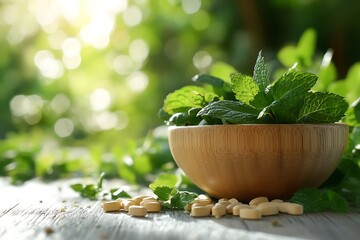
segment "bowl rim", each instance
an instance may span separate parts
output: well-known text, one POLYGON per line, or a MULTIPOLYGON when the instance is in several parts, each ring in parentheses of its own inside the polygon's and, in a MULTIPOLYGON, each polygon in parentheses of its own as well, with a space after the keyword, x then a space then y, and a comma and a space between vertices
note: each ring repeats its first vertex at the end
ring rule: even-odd
POLYGON ((316 123, 306 124, 299 124, 295 123, 295 124, 291 123, 287 124, 226 124, 206 125, 199 125, 179 126, 168 126, 168 130, 175 129, 189 129, 194 128, 192 129, 207 128, 224 128, 243 127, 247 126, 252 127, 282 127, 280 126, 287 127, 333 127, 335 126, 348 127, 348 124, 339 122, 335 122, 337 123, 322 123, 314 124, 316 123))

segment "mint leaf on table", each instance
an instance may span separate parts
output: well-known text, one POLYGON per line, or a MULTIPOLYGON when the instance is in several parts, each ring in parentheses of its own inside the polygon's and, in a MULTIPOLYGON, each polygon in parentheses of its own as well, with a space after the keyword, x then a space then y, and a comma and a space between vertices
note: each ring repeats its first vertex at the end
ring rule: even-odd
POLYGON ((258 120, 259 110, 256 109, 250 106, 238 101, 234 101, 222 100, 209 104, 199 111, 198 115, 202 117, 211 117, 220 119, 224 122, 239 124, 246 124, 261 123, 266 121, 267 119, 258 120))
POLYGON ((294 194, 290 200, 290 202, 302 204, 304 208, 304 212, 320 212, 324 211, 343 212, 345 213, 349 211, 349 208, 346 200, 342 196, 335 192, 330 190, 324 190, 308 188, 305 188, 298 191, 294 194))
POLYGON ((163 173, 158 176, 153 183, 152 182, 149 186, 156 196, 157 195, 162 204, 165 208, 174 209, 183 209, 186 204, 194 200, 198 195, 198 194, 191 192, 178 190, 177 187, 181 181, 179 176, 174 174, 168 173, 163 173))
POLYGON ((150 189, 154 191, 157 187, 166 186, 173 188, 177 187, 179 182, 180 182, 179 176, 171 173, 160 173, 155 180, 149 185, 150 189))
POLYGON ((173 195, 172 194, 174 188, 167 186, 158 186, 153 189, 154 194, 158 196, 159 200, 163 201, 167 201, 171 199, 173 195))
POLYGON ((193 201, 198 195, 199 194, 191 192, 185 191, 179 191, 178 189, 167 186, 158 186, 153 189, 154 194, 156 194, 164 207, 169 209, 173 209, 182 210, 186 205, 187 204, 193 201))
POLYGON ((184 191, 178 191, 171 199, 170 203, 173 208, 180 209, 184 209, 185 206, 189 203, 193 201, 198 195, 198 194, 190 192, 184 191))
POLYGON ((87 198, 91 200, 103 199, 107 196, 110 196, 111 199, 114 200, 118 198, 131 198, 131 196, 126 192, 120 188, 116 188, 108 190, 104 190, 103 187, 103 181, 105 176, 105 172, 102 172, 97 180, 97 184, 86 184, 78 183, 70 185, 70 188, 79 193, 81 197, 87 198))
POLYGON ((344 115, 348 107, 348 103, 344 99, 344 98, 338 95, 331 93, 314 92, 316 93, 308 93, 304 99, 303 107, 300 111, 299 116, 298 123, 329 123, 339 121, 344 115))
POLYGON ((76 192, 80 193, 80 196, 86 198, 87 198, 91 200, 95 200, 98 198, 98 194, 102 191, 100 190, 99 190, 95 184, 91 184, 85 185, 81 184, 77 183, 79 184, 73 184, 69 186, 76 192))
POLYGON ((115 200, 119 198, 132 198, 132 196, 126 192, 126 191, 121 188, 114 188, 109 190, 110 194, 112 200, 115 200))

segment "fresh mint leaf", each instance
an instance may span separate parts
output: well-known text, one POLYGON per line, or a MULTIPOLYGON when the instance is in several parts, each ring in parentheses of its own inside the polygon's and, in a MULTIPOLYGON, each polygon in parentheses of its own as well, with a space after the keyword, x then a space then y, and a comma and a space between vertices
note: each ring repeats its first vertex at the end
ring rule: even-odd
POLYGON ((225 84, 228 85, 229 85, 228 83, 221 79, 207 74, 200 74, 202 75, 198 75, 194 76, 192 80, 195 82, 201 83, 208 84, 215 87, 216 88, 220 88, 224 86, 225 84))
POLYGON ((97 181, 97 189, 102 189, 103 180, 105 176, 105 172, 101 172, 103 173, 100 173, 100 175, 97 181))
POLYGON ((111 197, 112 200, 115 200, 119 198, 131 198, 131 195, 121 188, 114 188, 109 190, 111 197))
POLYGON ((254 82, 258 85, 259 91, 254 97, 250 103, 251 106, 256 107, 254 108, 262 109, 270 104, 273 100, 271 93, 269 93, 270 79, 268 67, 265 62, 264 57, 262 57, 261 52, 261 50, 258 55, 254 69, 253 78, 254 82))
POLYGON ((77 183, 75 184, 70 185, 71 188, 76 192, 82 193, 81 192, 83 189, 83 184, 77 183))
POLYGON ((196 125, 202 120, 202 119, 195 116, 189 115, 188 112, 180 112, 178 113, 174 113, 166 122, 167 124, 179 126, 196 125))
POLYGON ((164 109, 168 114, 172 114, 180 112, 186 112, 190 109, 195 107, 202 107, 212 100, 218 95, 205 89, 201 87, 195 86, 186 86, 182 88, 171 93, 165 98, 164 103, 164 109))
POLYGON ((158 196, 159 200, 163 201, 167 201, 171 199, 173 195, 172 194, 174 188, 167 186, 158 186, 153 189, 154 194, 156 194, 158 196))
POLYGON ((238 73, 234 73, 230 75, 230 76, 232 84, 232 89, 235 94, 236 99, 244 103, 249 104, 249 102, 253 100, 255 96, 259 91, 259 87, 258 86, 255 82, 252 77, 238 73))
POLYGON ((331 93, 314 92, 316 93, 308 93, 305 98, 302 109, 300 111, 299 116, 298 123, 330 123, 339 121, 344 115, 348 107, 348 103, 344 99, 344 98, 338 95, 331 93))
POLYGON ((158 199, 160 200, 162 204, 165 208, 174 209, 183 209, 185 206, 187 204, 194 200, 198 195, 199 194, 191 192, 185 191, 180 191, 177 189, 172 187, 166 186, 158 186, 153 189, 154 194, 157 195, 158 199))
POLYGON ((173 188, 177 187, 179 183, 179 178, 177 175, 170 173, 163 173, 159 175, 158 175, 156 179, 149 185, 150 189, 154 191, 157 187, 166 186, 173 188))
POLYGON ((346 200, 342 196, 335 192, 330 190, 324 190, 308 188, 305 188, 295 192, 290 200, 290 202, 298 203, 304 206, 304 212, 320 212, 329 210, 336 212, 348 212, 349 209, 346 200))
POLYGON ((258 55, 254 69, 253 78, 258 87, 261 93, 262 91, 264 94, 266 89, 270 83, 270 80, 268 68, 266 64, 265 65, 264 57, 262 57, 261 50, 258 55))
POLYGON ((233 100, 235 99, 235 97, 231 87, 231 84, 220 78, 210 75, 206 74, 202 74, 200 75, 196 75, 192 80, 197 83, 200 83, 211 87, 213 92, 219 96, 223 97, 224 99, 233 100))
POLYGON ((243 103, 238 101, 234 101, 222 100, 223 101, 218 101, 210 104, 206 106, 201 110, 199 111, 198 115, 203 117, 207 116, 220 119, 224 122, 238 124, 247 124, 260 123, 264 123, 269 120, 266 118, 260 120, 258 119, 259 111, 256 109, 243 103))
POLYGON ((295 96, 296 95, 300 96, 303 95, 309 91, 315 84, 317 80, 317 76, 315 74, 298 71, 294 70, 290 70, 284 74, 275 82, 271 88, 271 92, 275 100, 279 100, 287 95, 291 95, 295 96), (296 94, 293 93, 298 93, 296 94))
POLYGON ((172 197, 170 202, 173 209, 184 209, 185 206, 189 203, 193 201, 198 195, 198 194, 190 192, 184 191, 179 191, 172 197))
POLYGON ((295 123, 298 119, 298 115, 303 104, 303 100, 304 98, 311 88, 316 82, 317 76, 311 73, 307 73, 293 70, 290 70, 284 74, 273 84, 269 90, 274 98, 274 101, 267 107, 263 110, 259 117, 267 115, 265 114, 271 114, 274 118, 274 123, 295 123))
POLYGON ((333 191, 329 190, 328 189, 325 193, 329 202, 329 209, 334 212, 336 212, 345 213, 349 211, 349 209, 347 201, 339 194, 333 191))

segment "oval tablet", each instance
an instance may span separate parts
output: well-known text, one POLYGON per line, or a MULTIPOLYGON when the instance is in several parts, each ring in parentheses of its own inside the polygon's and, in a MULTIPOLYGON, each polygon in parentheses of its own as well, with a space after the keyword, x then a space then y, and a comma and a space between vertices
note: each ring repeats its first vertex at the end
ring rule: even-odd
POLYGON ((128 211, 130 206, 136 205, 134 201, 130 200, 124 200, 123 202, 122 200, 123 207, 125 211, 128 211))
POLYGON ((145 207, 136 205, 131 205, 133 206, 130 206, 128 210, 128 214, 135 217, 145 217, 147 213, 147 209, 145 207))
POLYGON ((238 216, 239 216, 240 212, 240 209, 245 208, 246 208, 250 209, 251 207, 249 205, 245 204, 239 204, 235 206, 234 206, 232 210, 233 211, 233 215, 238 216))
POLYGON ((249 203, 249 204, 252 208, 254 205, 255 207, 259 204, 265 202, 269 202, 268 198, 266 197, 259 197, 252 199, 249 203))
POLYGON ((287 214, 296 215, 302 215, 303 213, 303 206, 299 204, 295 203, 287 203, 283 204, 285 205, 285 211, 287 214))
POLYGON ((121 209, 122 205, 121 204, 119 201, 111 201, 103 203, 102 207, 105 212, 109 212, 122 210, 121 209))
POLYGON ((140 205, 140 202, 144 200, 143 199, 147 198, 150 196, 143 195, 142 196, 138 196, 131 199, 129 199, 135 203, 135 205, 140 205))
POLYGON ((234 202, 226 206, 226 210, 227 214, 233 214, 233 208, 240 203, 237 202, 234 202))
POLYGON ((239 218, 252 220, 261 219, 261 214, 260 210, 253 208, 242 208, 244 209, 240 209, 240 214, 238 215, 241 217, 239 218))
POLYGON ((196 207, 192 207, 191 212, 191 216, 196 217, 203 217, 210 216, 211 208, 210 208, 206 206, 194 206, 196 207))
POLYGON ((278 203, 272 202, 262 202, 264 203, 260 203, 256 208, 260 210, 262 216, 268 216, 280 214, 279 213, 278 203))
POLYGON ((222 216, 226 215, 226 208, 225 206, 221 204, 216 204, 218 205, 213 206, 211 210, 213 217, 214 215, 217 219, 218 218, 222 216))
POLYGON ((161 206, 160 202, 156 201, 146 201, 141 205, 147 209, 147 212, 157 212, 161 211, 161 206))

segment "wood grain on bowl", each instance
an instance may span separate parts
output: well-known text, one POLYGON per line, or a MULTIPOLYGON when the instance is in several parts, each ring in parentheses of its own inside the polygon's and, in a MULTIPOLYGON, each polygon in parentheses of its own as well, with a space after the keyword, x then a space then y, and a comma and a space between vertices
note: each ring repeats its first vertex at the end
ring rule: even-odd
POLYGON ((194 183, 203 190, 216 197, 234 197, 246 201, 259 196, 266 196, 270 198, 286 198, 299 189, 305 187, 318 187, 328 178, 338 165, 346 145, 348 134, 348 126, 344 124, 256 124, 252 125, 223 125, 176 127, 170 127, 168 131, 169 143, 172 154, 177 164, 194 183))

